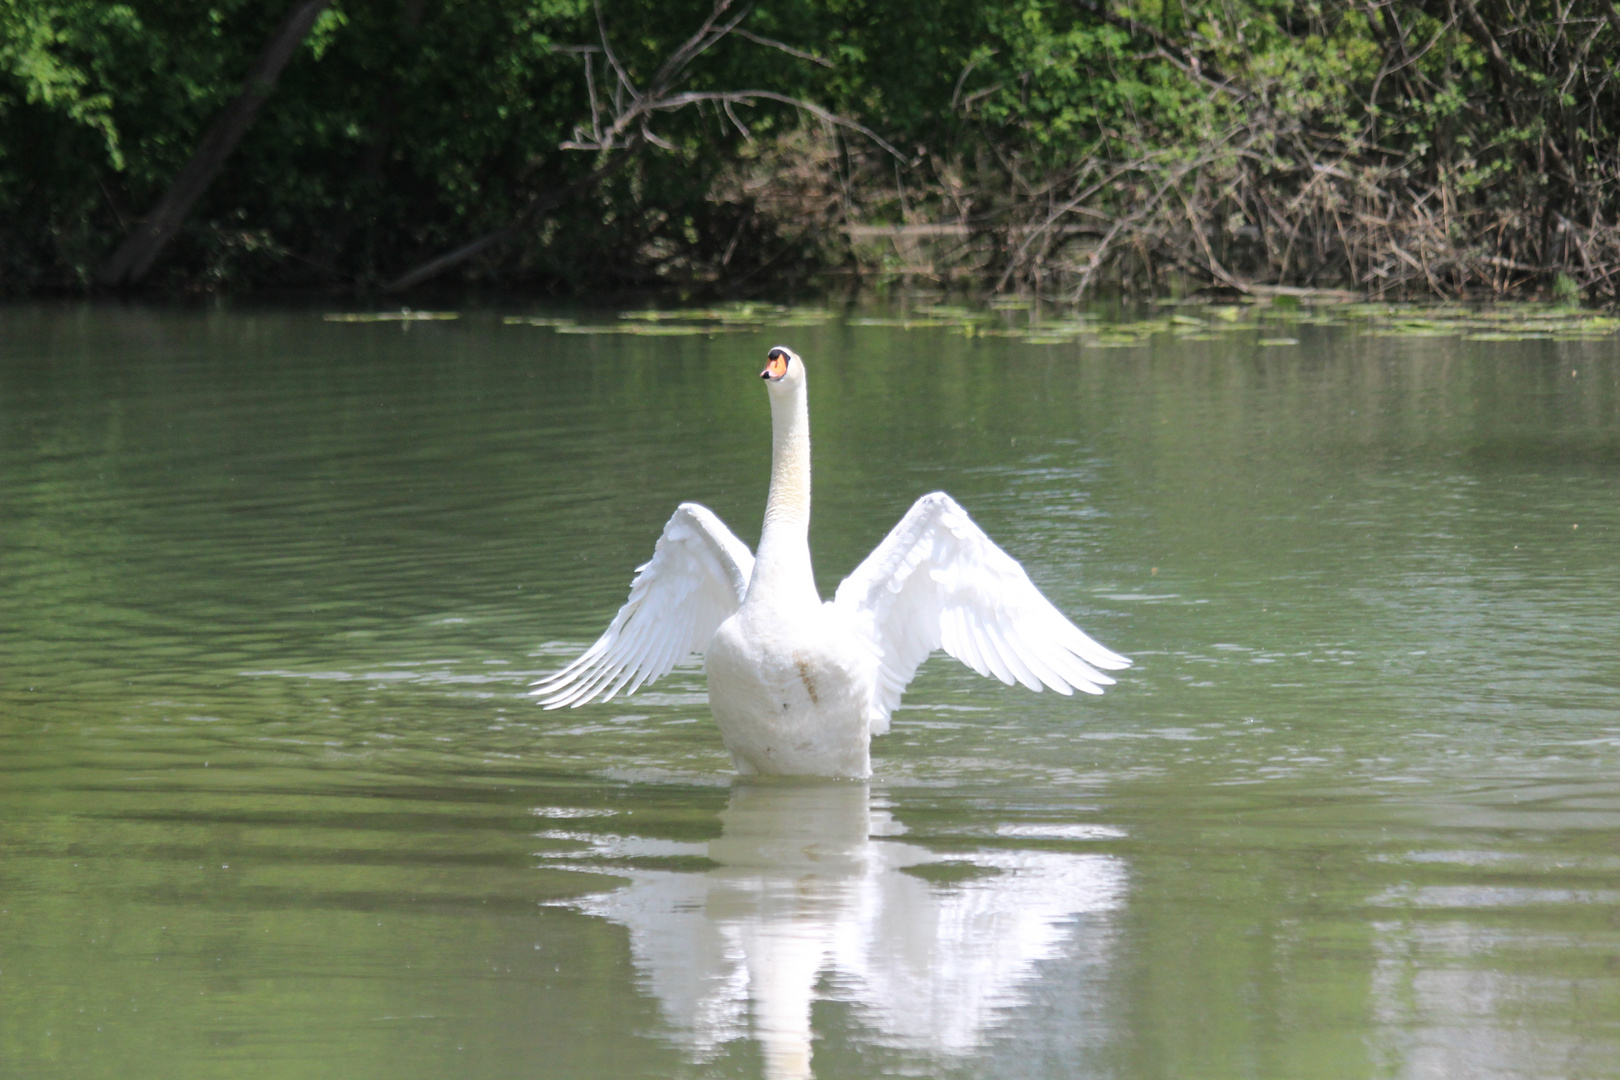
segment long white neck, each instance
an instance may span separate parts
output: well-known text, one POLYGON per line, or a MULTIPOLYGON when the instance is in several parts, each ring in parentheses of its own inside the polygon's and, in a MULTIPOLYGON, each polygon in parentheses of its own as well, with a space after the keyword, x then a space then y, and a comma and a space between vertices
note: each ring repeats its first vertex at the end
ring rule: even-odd
POLYGON ((796 383, 782 392, 770 392, 773 427, 772 473, 761 538, 749 590, 748 599, 813 599, 818 602, 808 548, 811 477, 807 391, 801 368, 796 383))

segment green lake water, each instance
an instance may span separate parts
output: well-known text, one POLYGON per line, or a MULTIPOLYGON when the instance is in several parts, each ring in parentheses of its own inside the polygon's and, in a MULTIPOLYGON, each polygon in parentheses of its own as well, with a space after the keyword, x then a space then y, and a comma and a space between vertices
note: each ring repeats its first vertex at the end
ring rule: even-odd
POLYGON ((804 317, 707 336, 582 335, 471 312, 445 323, 340 323, 308 310, 0 307, 0 1078, 211 1078, 1033 1077, 1620 1077, 1620 339, 1511 341, 1379 334, 1309 321, 1204 334, 1144 333, 1132 348, 804 317), (769 476, 769 415, 758 367, 777 342, 806 358, 816 456, 812 548, 826 595, 923 492, 949 490, 1077 624, 1136 662, 1101 699, 1004 688, 939 655, 925 666, 875 754, 871 783, 742 783, 732 780, 695 663, 628 700, 546 713, 524 691, 601 632, 677 502, 702 501, 753 544, 769 476))

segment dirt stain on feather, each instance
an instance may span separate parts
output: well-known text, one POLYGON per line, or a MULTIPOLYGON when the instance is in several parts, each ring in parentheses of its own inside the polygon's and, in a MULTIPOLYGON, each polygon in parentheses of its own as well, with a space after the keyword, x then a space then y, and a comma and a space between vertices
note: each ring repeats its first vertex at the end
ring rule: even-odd
POLYGON ((813 704, 819 705, 819 698, 807 661, 795 653, 794 661, 803 684, 813 704))

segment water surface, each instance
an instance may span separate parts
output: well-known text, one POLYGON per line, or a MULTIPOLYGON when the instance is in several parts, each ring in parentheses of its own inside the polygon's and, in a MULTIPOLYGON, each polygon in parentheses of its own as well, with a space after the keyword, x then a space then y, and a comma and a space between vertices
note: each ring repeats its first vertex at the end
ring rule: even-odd
POLYGON ((440 323, 331 324, 314 312, 19 306, 0 309, 0 1075, 23 1077, 1119 1077, 1620 1077, 1620 343, 1380 338, 1343 327, 1293 326, 1298 346, 1262 346, 1264 330, 1111 349, 829 321, 685 338, 562 334, 484 313, 440 323), (1138 662, 1104 698, 1079 700, 1000 686, 940 656, 926 664, 863 784, 734 783, 693 665, 627 701, 542 713, 523 689, 601 631, 677 501, 703 501, 752 544, 768 480, 769 416, 756 370, 779 341, 807 358, 816 456, 813 549, 826 595, 922 492, 949 490, 1081 627, 1138 662))

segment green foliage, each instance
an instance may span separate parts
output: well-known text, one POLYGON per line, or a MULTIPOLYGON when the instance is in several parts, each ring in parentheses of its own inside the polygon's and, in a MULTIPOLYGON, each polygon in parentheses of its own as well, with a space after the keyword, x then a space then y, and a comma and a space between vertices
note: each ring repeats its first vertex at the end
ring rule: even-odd
POLYGON ((112 36, 129 31, 134 14, 127 6, 84 3, 65 5, 33 0, 0 0, 0 107, 0 116, 23 104, 34 106, 67 122, 71 127, 87 129, 101 138, 109 164, 117 170, 125 165, 111 111, 111 96, 103 90, 91 89, 93 73, 60 52, 81 40, 106 45, 112 36))
MULTIPOLYGON (((1512 207, 1528 222, 1562 216, 1594 230, 1620 212, 1616 161, 1620 36, 1591 0, 1556 18, 1548 0, 1472 20, 1470 0, 820 0, 767 0, 690 68, 683 91, 762 90, 815 102, 876 131, 904 153, 899 162, 847 129, 837 134, 780 101, 661 112, 651 126, 661 145, 456 273, 463 279, 559 288, 789 272, 853 255, 830 237, 841 222, 959 221, 989 230, 1081 213, 1084 221, 1147 220, 1165 206, 1227 239, 1208 255, 1284 279, 1297 274, 1291 240, 1279 257, 1252 192, 1267 184, 1327 230, 1330 215, 1376 188, 1404 207, 1432 198, 1498 214, 1456 226, 1476 239, 1512 207)), ((307 37, 252 127, 158 266, 153 281, 174 288, 374 284, 518 220, 534 201, 583 177, 602 159, 560 146, 591 126, 586 65, 603 102, 614 81, 601 53, 596 7, 584 0, 335 0, 307 37)), ((228 102, 287 7, 248 0, 0 0, 0 290, 79 286, 168 186, 228 102)), ((642 84, 709 14, 708 0, 602 0, 601 21, 628 76, 642 84)), ((1552 268, 1577 257, 1525 224, 1506 261, 1552 268)), ((1360 255, 1322 253, 1308 273, 1357 280, 1360 255)))

